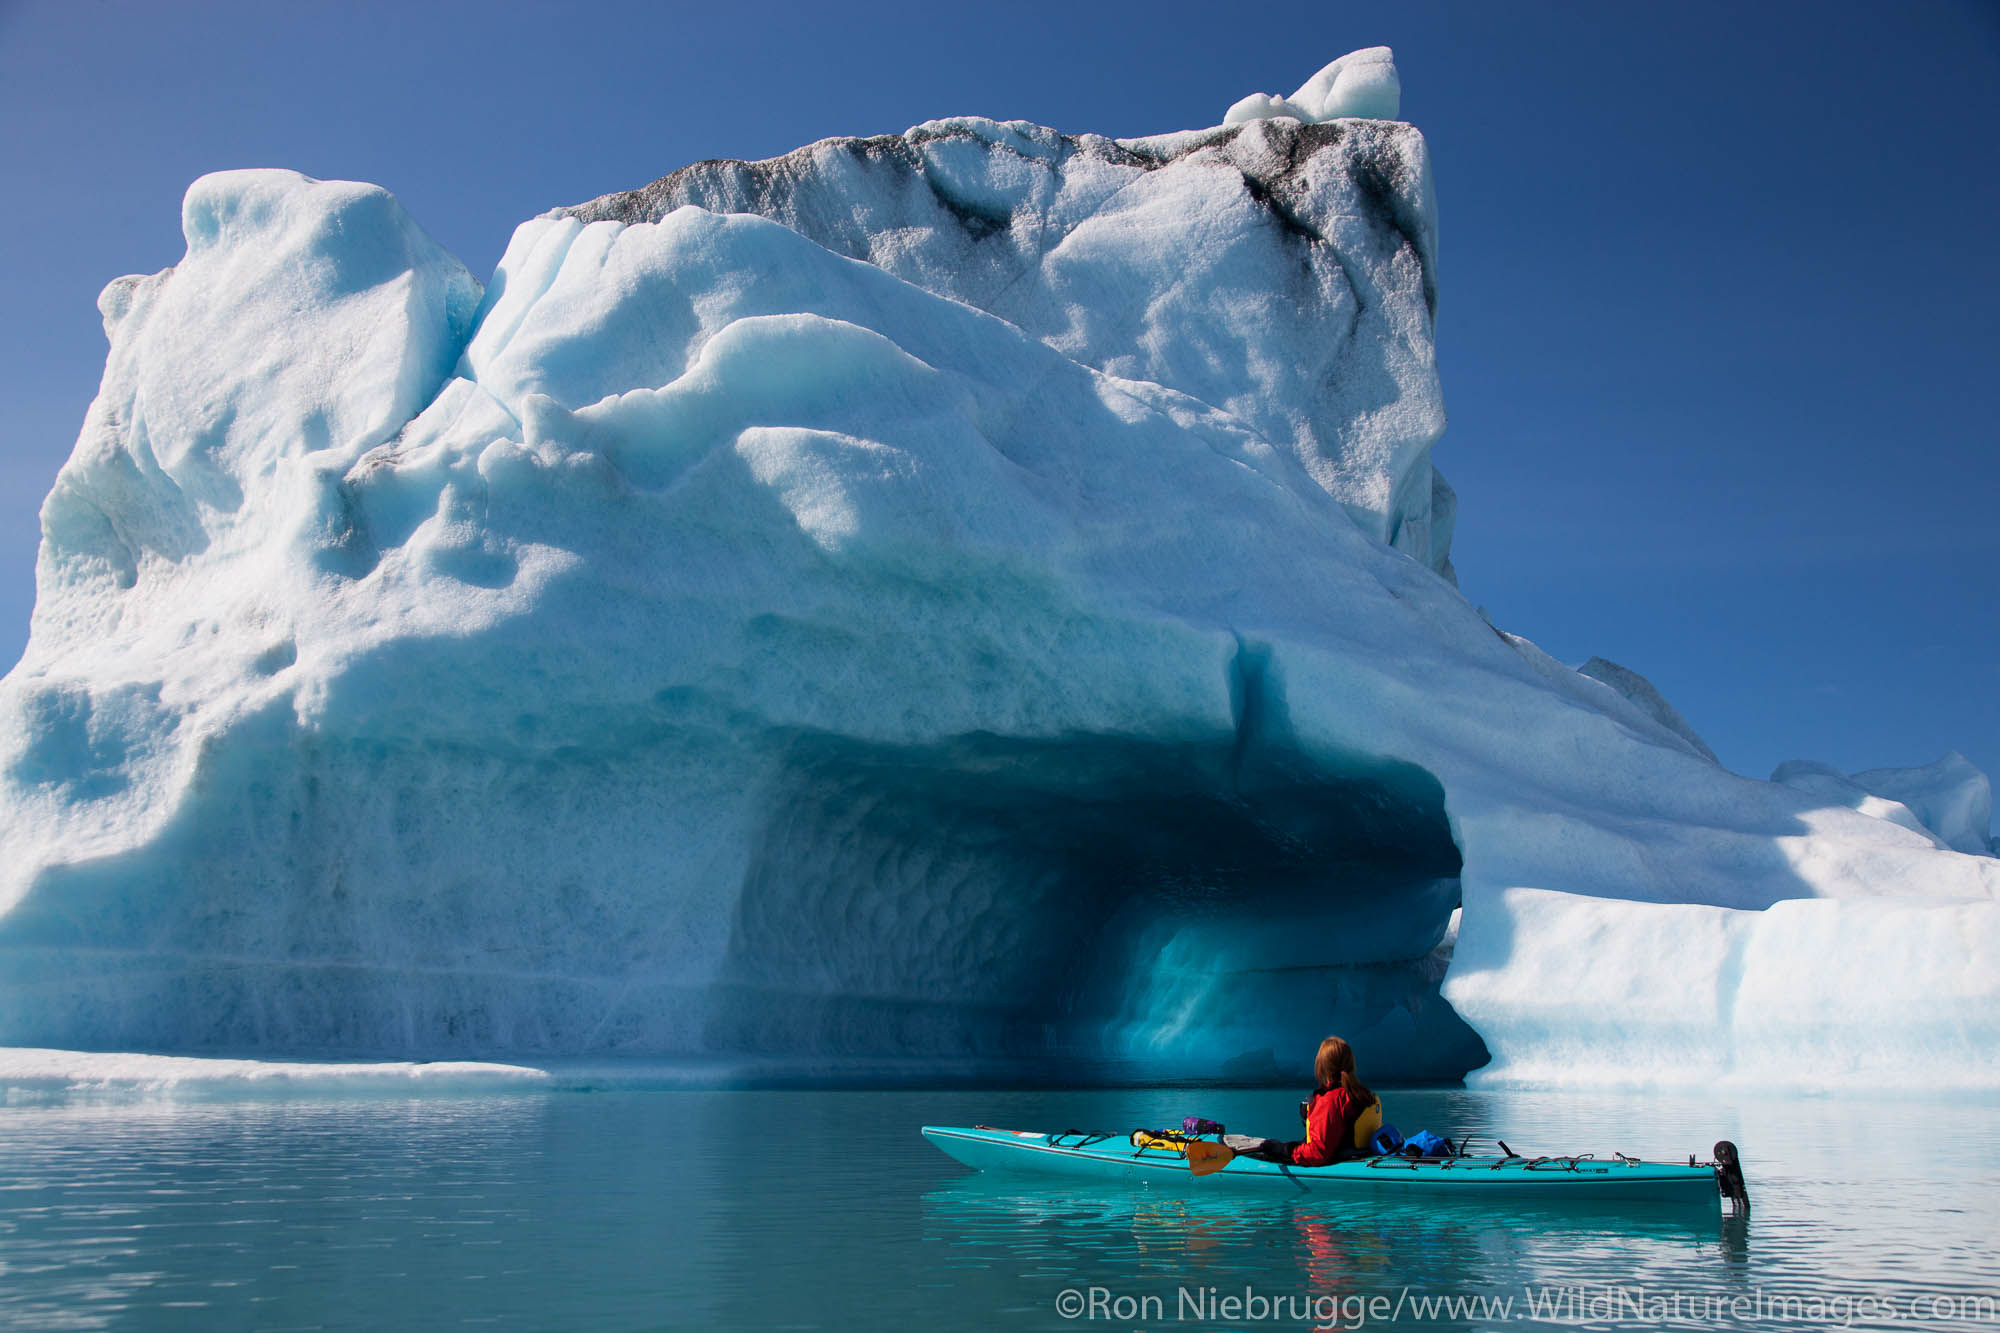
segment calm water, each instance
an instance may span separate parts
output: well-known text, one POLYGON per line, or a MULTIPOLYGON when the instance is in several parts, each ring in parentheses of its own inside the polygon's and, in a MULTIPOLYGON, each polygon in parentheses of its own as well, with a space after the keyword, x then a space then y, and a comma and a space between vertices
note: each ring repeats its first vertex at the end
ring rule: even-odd
POLYGON ((1247 1132, 1290 1133, 1295 1097, 1280 1091, 1072 1093, 574 1092, 422 1099, 0 1107, 0 1327, 10 1329, 1133 1329, 1365 1327, 1999 1328, 2000 1134, 1989 1102, 1707 1101, 1510 1093, 1388 1091, 1389 1119, 1403 1127, 1505 1137, 1518 1151, 1585 1150, 1680 1158, 1726 1136, 1743 1146, 1756 1210, 1746 1222, 1703 1211, 1630 1212, 1235 1199, 1222 1192, 1085 1189, 972 1176, 917 1137, 920 1122, 1114 1128, 1204 1114, 1247 1132), (1425 1316, 1422 1300, 1484 1296, 1494 1305, 1425 1316), (1276 1311, 1201 1304, 1248 1291, 1276 1311))

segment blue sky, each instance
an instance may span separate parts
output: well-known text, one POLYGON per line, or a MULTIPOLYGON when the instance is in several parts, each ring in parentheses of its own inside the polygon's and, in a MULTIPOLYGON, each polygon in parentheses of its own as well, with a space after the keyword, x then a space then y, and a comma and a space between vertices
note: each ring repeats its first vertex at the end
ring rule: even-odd
POLYGON ((1464 591, 1499 623, 1571 663, 1601 654, 1649 675, 1734 769, 1759 777, 1790 756, 1854 768, 1922 763, 1951 747, 2000 770, 2000 637, 1992 592, 2000 563, 2000 465, 1993 400, 2000 373, 2000 8, 1988 0, 1880 4, 1319 4, 1238 10, 1170 3, 1013 5, 311 4, 0 0, 0 311, 0 665, 14 660, 27 636, 38 505, 73 442, 105 354, 94 295, 112 276, 162 268, 179 258, 178 201, 189 180, 212 169, 267 165, 385 184, 478 274, 490 272, 514 224, 552 206, 639 184, 701 157, 767 157, 826 135, 894 132, 923 119, 967 112, 1124 136, 1206 125, 1248 91, 1288 92, 1328 59, 1361 45, 1394 45, 1405 86, 1403 112, 1432 142, 1442 216, 1440 354, 1451 425, 1435 457, 1462 497, 1455 555, 1464 591))

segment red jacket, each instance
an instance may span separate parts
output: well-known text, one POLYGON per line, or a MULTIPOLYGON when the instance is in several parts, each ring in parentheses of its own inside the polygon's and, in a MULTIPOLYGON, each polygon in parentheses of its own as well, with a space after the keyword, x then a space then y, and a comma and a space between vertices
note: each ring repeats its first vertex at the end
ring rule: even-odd
POLYGON ((1343 1087, 1317 1090, 1309 1103, 1307 1119, 1307 1138, 1293 1150, 1292 1162, 1301 1166, 1323 1166, 1353 1155, 1352 1138, 1356 1119, 1366 1109, 1343 1087))

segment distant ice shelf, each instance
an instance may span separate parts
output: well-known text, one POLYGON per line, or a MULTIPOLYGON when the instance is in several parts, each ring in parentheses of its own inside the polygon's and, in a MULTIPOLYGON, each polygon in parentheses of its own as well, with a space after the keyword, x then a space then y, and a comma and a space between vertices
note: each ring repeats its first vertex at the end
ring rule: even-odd
POLYGON ((485 1062, 337 1061, 284 1061, 0 1047, 0 1106, 51 1100, 127 1100, 250 1096, 403 1095, 449 1091, 478 1094, 518 1089, 543 1089, 554 1083, 548 1071, 533 1067, 485 1062))

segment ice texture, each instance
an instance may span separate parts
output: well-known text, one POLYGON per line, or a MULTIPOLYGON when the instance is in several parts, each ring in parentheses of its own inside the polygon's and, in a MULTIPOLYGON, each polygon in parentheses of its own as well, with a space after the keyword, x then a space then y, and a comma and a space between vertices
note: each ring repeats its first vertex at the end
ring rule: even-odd
POLYGON ((1592 657, 1579 670, 1581 674, 1608 685, 1662 726, 1683 739, 1698 753, 1713 762, 1719 762, 1713 752, 1685 719, 1659 692, 1647 678, 1637 672, 1601 657, 1592 657))
MULTIPOLYGON (((1427 144, 1411 126, 1395 123, 1299 124, 1273 121, 1132 141, 1066 136, 1032 124, 963 118, 930 122, 899 136, 826 140, 770 162, 698 162, 644 187, 555 212, 548 221, 658 223, 678 207, 766 216, 824 247, 933 293, 997 315, 1071 360, 1110 376, 1172 388, 1220 410, 1290 457, 1366 531, 1448 576, 1454 497, 1429 460, 1445 421, 1431 332, 1436 300, 1435 210, 1427 144)), ((563 385, 555 396, 576 406, 625 383, 620 365, 563 385)), ((551 225, 534 245, 566 246, 570 230, 551 225)))
POLYGON ((1913 1069, 1928 1083, 1991 1084, 1997 863, 1818 791, 1732 776, 1632 687, 1595 680, 1492 628, 1445 577, 1452 499, 1428 461, 1443 420, 1432 349, 1435 224, 1422 137, 1391 121, 1267 119, 1126 144, 980 120, 938 121, 889 139, 826 141, 769 163, 710 163, 521 225, 484 292, 379 189, 270 171, 207 176, 188 192, 186 261, 105 292, 110 358, 76 448, 46 504, 32 641, 0 696, 0 1041, 18 1046, 412 1060, 643 1057, 833 1078, 895 1067, 974 1077, 1052 1067, 1075 1077, 1294 1077, 1327 1030, 1355 1039, 1372 1076, 1460 1073, 1488 1059, 1487 1078, 1811 1081, 1913 1069))

